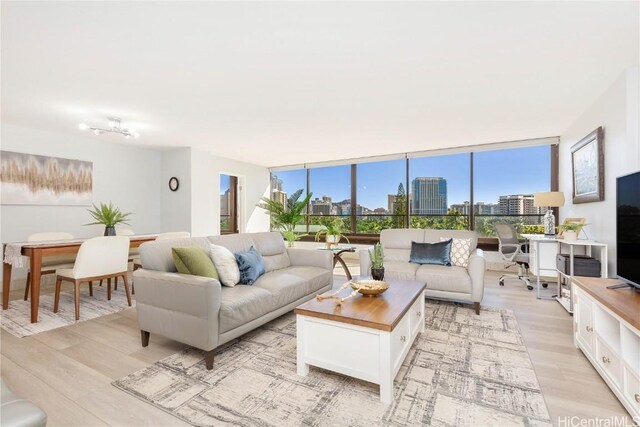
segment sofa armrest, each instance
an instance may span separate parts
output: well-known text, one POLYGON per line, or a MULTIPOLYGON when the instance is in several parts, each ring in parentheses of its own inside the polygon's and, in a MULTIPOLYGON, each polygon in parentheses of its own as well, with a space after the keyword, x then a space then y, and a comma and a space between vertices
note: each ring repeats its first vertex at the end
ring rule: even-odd
POLYGON ((292 266, 311 266, 323 268, 332 271, 333 269, 333 252, 326 250, 304 249, 296 248, 288 248, 287 250, 292 266))
POLYGON ((486 262, 484 256, 484 252, 480 249, 476 249, 469 258, 468 263, 468 273, 471 279, 472 287, 472 300, 479 303, 483 300, 484 286, 484 279, 486 267, 486 262))
POLYGON ((211 278, 150 270, 138 269, 133 273, 136 295, 136 302, 138 321, 141 330, 161 335, 206 351, 212 350, 217 346, 219 329, 218 320, 221 302, 221 285, 219 281, 211 278))
POLYGON ((360 276, 370 276, 371 262, 369 255, 370 247, 364 248, 359 251, 360 271, 360 276))

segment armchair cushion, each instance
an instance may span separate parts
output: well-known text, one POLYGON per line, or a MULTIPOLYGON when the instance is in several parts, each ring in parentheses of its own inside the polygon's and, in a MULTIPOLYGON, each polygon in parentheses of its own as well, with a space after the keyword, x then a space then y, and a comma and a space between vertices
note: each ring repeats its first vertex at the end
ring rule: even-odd
MULTIPOLYGON (((419 264, 410 263, 405 261, 384 261, 385 274, 385 278, 390 278, 402 280, 416 280, 416 272, 420 266, 419 264)), ((362 274, 369 274, 368 270, 367 273, 362 274)))

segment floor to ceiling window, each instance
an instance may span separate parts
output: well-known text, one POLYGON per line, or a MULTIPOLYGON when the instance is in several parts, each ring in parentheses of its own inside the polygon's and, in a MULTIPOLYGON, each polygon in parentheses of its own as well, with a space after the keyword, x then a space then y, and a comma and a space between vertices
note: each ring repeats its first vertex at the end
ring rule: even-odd
POLYGON ((220 199, 220 230, 221 234, 238 233, 238 180, 236 176, 220 174, 220 191, 219 195, 220 199))
POLYGON ((323 167, 272 172, 272 197, 286 203, 287 197, 301 189, 301 198, 308 192, 313 194, 308 206, 306 223, 296 229, 302 233, 314 233, 330 222, 338 219, 343 222, 344 231, 356 237, 369 238, 388 228, 475 229, 481 237, 494 237, 493 223, 498 220, 507 221, 515 225, 519 232, 537 232, 541 230, 542 209, 533 206, 533 193, 554 190, 553 177, 557 177, 557 145, 534 146, 477 151, 420 157, 408 154, 406 158, 323 167))

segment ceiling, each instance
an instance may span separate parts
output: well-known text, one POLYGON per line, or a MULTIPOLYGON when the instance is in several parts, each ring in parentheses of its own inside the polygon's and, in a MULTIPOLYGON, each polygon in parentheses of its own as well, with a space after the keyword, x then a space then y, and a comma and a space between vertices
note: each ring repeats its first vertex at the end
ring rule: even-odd
POLYGON ((221 156, 267 166, 274 166, 559 135, 627 68, 639 63, 639 2, 286 2, 199 2, 1 2, 2 122, 78 134, 78 122, 105 126, 107 115, 115 115, 143 135, 133 142, 115 135, 95 137, 126 144, 203 147, 221 156))

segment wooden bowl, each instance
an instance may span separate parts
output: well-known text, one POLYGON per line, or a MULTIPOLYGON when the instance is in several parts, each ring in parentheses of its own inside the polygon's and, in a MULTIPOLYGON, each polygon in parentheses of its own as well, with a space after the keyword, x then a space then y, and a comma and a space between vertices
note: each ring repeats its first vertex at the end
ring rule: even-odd
POLYGON ((388 282, 375 280, 352 280, 351 283, 351 287, 356 290, 363 295, 371 297, 376 296, 386 291, 390 286, 388 282))

